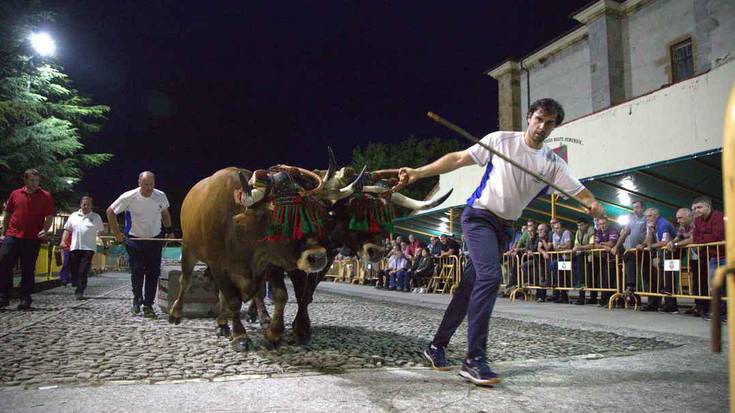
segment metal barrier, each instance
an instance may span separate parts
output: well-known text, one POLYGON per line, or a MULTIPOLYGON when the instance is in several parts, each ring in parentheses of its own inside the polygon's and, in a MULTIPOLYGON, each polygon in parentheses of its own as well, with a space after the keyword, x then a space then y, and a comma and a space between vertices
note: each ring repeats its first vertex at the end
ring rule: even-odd
POLYGON ((593 249, 582 252, 574 252, 570 250, 527 253, 517 256, 510 254, 504 254, 503 263, 509 274, 509 283, 518 282, 509 293, 510 301, 515 301, 520 293, 526 300, 530 300, 532 295, 538 295, 541 290, 564 291, 579 290, 579 291, 605 294, 609 292, 608 308, 612 309, 616 299, 622 296, 622 291, 620 287, 620 265, 618 256, 613 255, 604 249, 593 249))
POLYGON ((724 249, 725 241, 705 244, 690 244, 676 249, 640 250, 633 249, 625 251, 625 259, 633 264, 624 266, 624 278, 628 284, 634 279, 636 302, 636 310, 640 305, 640 297, 679 298, 701 300, 711 300, 710 293, 711 279, 718 267, 724 266, 724 249), (635 274, 628 274, 632 268, 635 274))
POLYGON ((426 288, 427 292, 434 293, 438 292, 443 293, 453 293, 461 280, 462 264, 460 257, 453 255, 434 259, 434 264, 435 270, 434 274, 430 279, 426 288))

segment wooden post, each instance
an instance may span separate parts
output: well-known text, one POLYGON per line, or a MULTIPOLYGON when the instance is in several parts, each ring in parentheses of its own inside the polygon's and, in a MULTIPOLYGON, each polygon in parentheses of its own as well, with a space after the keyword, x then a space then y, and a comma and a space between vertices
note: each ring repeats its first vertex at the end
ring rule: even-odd
POLYGON ((556 194, 551 194, 551 220, 556 219, 556 203, 558 199, 558 195, 556 194))
POLYGON ((454 208, 449 208, 449 223, 448 227, 449 229, 449 233, 454 235, 454 208))
MULTIPOLYGON (((728 349, 729 371, 729 390, 730 412, 735 412, 735 378, 733 374, 735 370, 735 322, 732 321, 735 314, 735 273, 732 272, 735 268, 735 85, 731 90, 730 96, 725 115, 722 163, 723 175, 723 189, 725 224, 726 256, 726 267, 728 271, 726 278, 728 298, 727 304, 729 316, 728 321, 728 334, 729 338, 728 349)), ((711 312, 719 311, 716 307, 711 312)))

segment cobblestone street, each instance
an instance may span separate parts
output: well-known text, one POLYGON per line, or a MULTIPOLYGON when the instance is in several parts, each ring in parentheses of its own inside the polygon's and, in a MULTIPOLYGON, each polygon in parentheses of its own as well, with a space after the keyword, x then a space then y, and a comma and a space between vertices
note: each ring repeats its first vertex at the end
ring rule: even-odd
MULTIPOLYGON (((209 319, 187 319, 179 326, 169 325, 164 314, 155 321, 130 315, 129 275, 108 273, 91 279, 87 301, 73 301, 72 289, 60 287, 34 295, 34 310, 29 312, 17 311, 10 307, 0 313, 0 366, 0 381, 3 386, 39 386, 59 384, 103 384, 111 382, 155 382, 191 379, 214 380, 231 380, 250 375, 276 375, 286 373, 324 372, 337 373, 347 370, 386 367, 410 368, 425 365, 420 353, 430 339, 442 315, 441 311, 322 292, 317 293, 311 308, 314 333, 310 347, 283 345, 277 352, 264 349, 261 328, 255 324, 246 325, 260 351, 237 353, 230 348, 228 340, 214 335, 214 321, 209 319)), ((493 318, 489 340, 490 358, 496 362, 535 359, 594 358, 615 356, 668 348, 674 345, 654 338, 630 337, 607 332, 596 332, 500 318, 493 318)), ((463 325, 449 348, 448 357, 459 364, 465 347, 465 329, 463 325)), ((297 308, 292 298, 287 306, 286 321, 289 325, 297 308)))

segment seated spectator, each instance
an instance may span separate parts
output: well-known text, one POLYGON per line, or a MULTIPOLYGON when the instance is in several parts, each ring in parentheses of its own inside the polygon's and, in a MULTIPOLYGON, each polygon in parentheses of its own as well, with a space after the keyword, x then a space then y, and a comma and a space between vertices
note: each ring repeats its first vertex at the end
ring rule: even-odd
POLYGON ((439 258, 450 256, 457 256, 460 250, 459 245, 454 239, 446 234, 442 234, 440 237, 440 241, 442 246, 442 251, 439 258))
POLYGON ((345 245, 340 248, 334 259, 338 261, 352 258, 355 254, 354 253, 350 248, 345 245))
MULTIPOLYGON (((645 250, 652 252, 651 259, 655 257, 658 258, 658 264, 654 270, 644 261, 643 268, 644 280, 651 282, 649 288, 651 292, 667 294, 673 294, 673 273, 664 273, 664 252, 663 248, 673 239, 673 235, 676 231, 671 223, 660 215, 658 209, 654 208, 648 208, 644 214, 647 223, 645 245, 645 250)), ((642 311, 658 311, 661 301, 661 297, 649 297, 647 305, 642 308, 642 311)), ((676 298, 670 297, 666 297, 662 311, 667 312, 677 312, 677 307, 676 298)))
MULTIPOLYGON (((694 214, 694 227, 692 235, 692 239, 695 244, 700 244, 718 242, 725 240, 724 222, 724 216, 722 212, 712 208, 712 203, 710 199, 706 197, 700 197, 695 199, 692 206, 692 210, 694 214)), ((700 274, 706 267, 708 275, 708 285, 711 290, 712 280, 717 268, 726 264, 724 246, 719 246, 710 246, 700 252, 700 274)), ((721 316, 721 320, 726 320, 727 315, 725 303, 721 301, 721 306, 719 309, 721 316)), ((708 320, 712 317, 709 310, 702 315, 703 319, 708 320)))
POLYGON ((391 256, 388 261, 386 268, 378 273, 378 278, 376 288, 380 289, 385 288, 392 290, 400 289, 398 291, 409 291, 408 287, 406 270, 409 268, 409 264, 401 252, 400 247, 396 246, 393 250, 391 256))
POLYGON ((424 286, 428 278, 432 277, 434 270, 434 263, 432 258, 429 254, 427 249, 423 248, 417 249, 418 257, 415 261, 408 272, 408 275, 413 288, 412 292, 422 292, 424 286))
POLYGON ((529 227, 528 230, 529 235, 523 248, 519 250, 520 255, 520 268, 522 279, 518 284, 519 286, 532 285, 537 285, 537 274, 536 270, 538 259, 534 253, 538 250, 539 239, 537 233, 537 228, 533 227, 529 227))
MULTIPOLYGON (((575 304, 584 306, 585 302, 583 287, 587 284, 587 279, 591 278, 591 257, 586 252, 594 247, 595 235, 594 227, 590 224, 586 217, 580 217, 577 222, 577 229, 572 250, 573 278, 574 287, 580 289, 579 297, 575 304)), ((591 294, 590 304, 594 304, 598 294, 594 290, 591 294)))

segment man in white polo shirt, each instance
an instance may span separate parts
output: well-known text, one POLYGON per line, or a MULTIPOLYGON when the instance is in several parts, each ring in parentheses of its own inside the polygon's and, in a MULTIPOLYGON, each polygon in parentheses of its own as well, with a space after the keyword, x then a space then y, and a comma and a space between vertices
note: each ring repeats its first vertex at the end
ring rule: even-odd
POLYGON ((155 177, 152 172, 144 171, 139 176, 138 182, 139 187, 124 193, 108 207, 106 212, 111 230, 118 242, 125 242, 130 264, 133 296, 132 314, 136 315, 140 314, 142 304, 144 316, 151 319, 156 317, 153 307, 160 273, 162 243, 158 241, 140 240, 136 238, 160 238, 164 234, 168 237, 172 237, 171 218, 168 210, 169 203, 165 193, 154 188, 155 184, 155 177), (127 241, 119 228, 116 215, 126 211, 126 229, 127 241))
MULTIPOLYGON (((465 360, 459 374, 476 385, 492 385, 500 382, 499 376, 490 369, 486 357, 488 326, 501 279, 501 258, 508 242, 512 237, 512 222, 519 219, 523 211, 536 196, 548 192, 549 186, 505 161, 478 144, 466 150, 450 153, 432 163, 416 169, 400 168, 400 175, 410 183, 422 178, 443 174, 473 164, 486 167, 476 191, 472 193, 462 214, 462 233, 470 254, 460 282, 431 343, 423 353, 435 369, 449 370, 444 351, 454 333, 467 315, 468 321, 468 347, 465 360)), ((591 214, 598 216, 603 214, 602 208, 591 193, 572 175, 566 163, 543 143, 554 128, 563 122, 564 112, 560 104, 552 99, 541 99, 530 105, 527 115, 528 129, 524 132, 494 132, 484 137, 481 142, 544 177, 569 193, 578 197, 592 207, 591 214)))
POLYGON ((96 249, 96 238, 99 232, 103 231, 103 223, 100 215, 92 211, 93 201, 90 196, 83 196, 80 202, 80 210, 71 214, 64 226, 64 230, 60 244, 63 248, 71 233, 71 239, 69 259, 69 264, 72 283, 76 286, 75 295, 76 299, 80 300, 84 299, 84 292, 86 288, 88 275, 91 265, 91 261, 96 249))

